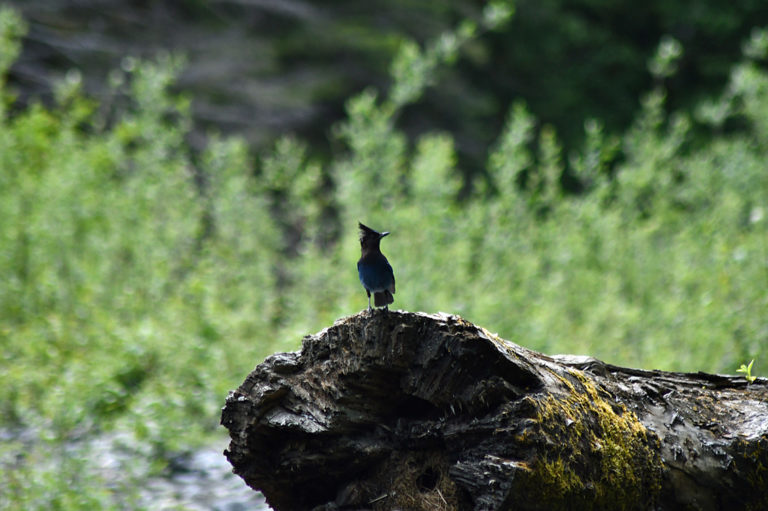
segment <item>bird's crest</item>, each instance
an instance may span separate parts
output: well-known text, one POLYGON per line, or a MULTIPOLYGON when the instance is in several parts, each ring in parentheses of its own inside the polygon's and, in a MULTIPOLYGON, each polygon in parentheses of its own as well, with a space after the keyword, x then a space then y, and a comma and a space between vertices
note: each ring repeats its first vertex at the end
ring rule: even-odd
POLYGON ((378 239, 380 237, 380 233, 374 230, 359 222, 358 223, 360 230, 360 242, 367 238, 374 238, 378 239))

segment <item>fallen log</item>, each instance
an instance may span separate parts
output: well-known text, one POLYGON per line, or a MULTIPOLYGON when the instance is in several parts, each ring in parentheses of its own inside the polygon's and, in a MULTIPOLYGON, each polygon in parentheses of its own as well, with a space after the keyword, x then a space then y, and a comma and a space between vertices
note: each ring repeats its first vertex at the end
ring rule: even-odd
POLYGON ((393 509, 414 510, 679 510, 768 510, 768 382, 762 378, 749 385, 744 378, 700 373, 688 374, 620 368, 589 357, 547 356, 510 343, 456 316, 378 311, 343 318, 318 334, 305 337, 300 352, 272 354, 227 399, 221 418, 232 439, 225 454, 245 483, 262 492, 275 510, 393 509))

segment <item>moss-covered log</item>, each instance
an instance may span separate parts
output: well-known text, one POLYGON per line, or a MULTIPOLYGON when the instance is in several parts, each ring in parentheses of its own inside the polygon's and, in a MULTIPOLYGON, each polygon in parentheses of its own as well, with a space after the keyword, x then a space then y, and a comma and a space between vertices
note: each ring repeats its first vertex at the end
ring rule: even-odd
POLYGON ((581 357, 550 357, 512 344, 455 316, 376 311, 345 318, 316 335, 305 337, 301 352, 275 354, 259 365, 227 400, 221 419, 233 438, 226 454, 236 472, 252 487, 261 491, 276 510, 338 509, 587 510, 768 509, 768 386, 763 378, 748 386, 744 378, 628 369, 581 357))

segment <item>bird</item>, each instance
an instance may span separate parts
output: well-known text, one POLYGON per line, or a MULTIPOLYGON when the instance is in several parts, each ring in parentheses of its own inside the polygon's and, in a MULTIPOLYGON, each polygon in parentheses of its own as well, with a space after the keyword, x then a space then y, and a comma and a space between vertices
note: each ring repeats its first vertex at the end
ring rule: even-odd
POLYGON ((375 307, 383 307, 388 311, 388 304, 394 303, 395 281, 393 270, 384 254, 380 251, 380 240, 391 233, 387 232, 378 232, 358 222, 360 231, 361 257, 357 263, 359 279, 368 294, 368 310, 371 311, 371 293, 373 293, 375 307))

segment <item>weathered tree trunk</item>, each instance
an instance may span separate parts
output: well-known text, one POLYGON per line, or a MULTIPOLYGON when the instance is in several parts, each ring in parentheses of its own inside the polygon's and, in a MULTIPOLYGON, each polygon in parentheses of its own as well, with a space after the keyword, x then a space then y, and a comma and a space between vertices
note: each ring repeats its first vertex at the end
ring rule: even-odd
POLYGON ((275 354, 260 364, 228 398, 221 419, 233 438, 226 454, 236 472, 277 510, 341 509, 466 510, 620 510, 737 509, 768 510, 768 386, 763 378, 748 386, 744 378, 628 369, 581 357, 549 357, 505 341, 457 317, 380 311, 345 318, 318 334, 304 338, 301 352, 275 354))

